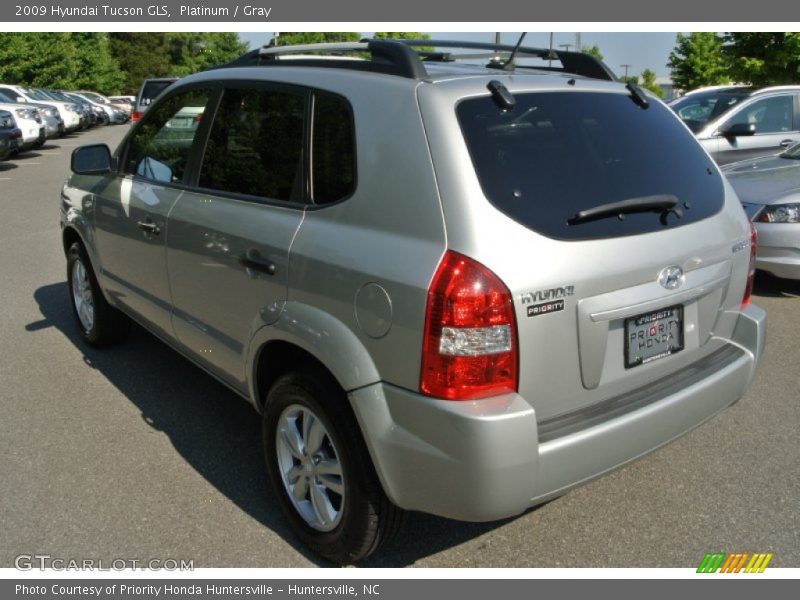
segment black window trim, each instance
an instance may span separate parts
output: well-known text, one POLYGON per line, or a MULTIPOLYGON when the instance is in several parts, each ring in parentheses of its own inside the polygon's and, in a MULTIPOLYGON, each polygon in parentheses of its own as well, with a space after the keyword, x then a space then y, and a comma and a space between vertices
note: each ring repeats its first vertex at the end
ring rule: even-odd
POLYGON ((117 176, 152 183, 171 188, 254 203, 294 209, 314 211, 332 207, 347 201, 354 196, 358 188, 358 154, 355 115, 352 105, 347 97, 332 91, 301 85, 281 82, 240 79, 190 82, 168 90, 157 97, 137 124, 128 132, 115 153, 117 157, 117 176), (211 129, 226 90, 232 88, 270 90, 306 96, 303 133, 303 191, 301 201, 288 201, 203 187, 199 185, 200 172, 210 136, 211 129), (151 117, 161 104, 178 94, 204 89, 210 92, 205 113, 191 146, 182 182, 159 182, 124 170, 131 141, 137 132, 151 117), (314 100, 317 95, 327 95, 341 99, 348 111, 352 123, 354 184, 350 194, 336 201, 323 204, 315 204, 312 197, 312 164, 314 100))

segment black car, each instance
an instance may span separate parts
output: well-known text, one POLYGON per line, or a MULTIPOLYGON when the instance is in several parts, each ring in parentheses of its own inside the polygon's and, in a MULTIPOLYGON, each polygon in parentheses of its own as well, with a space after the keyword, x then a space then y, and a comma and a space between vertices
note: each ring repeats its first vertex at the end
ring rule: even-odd
POLYGON ((18 151, 18 141, 21 136, 21 132, 16 126, 13 116, 10 112, 4 110, 0 110, 0 161, 5 160, 18 151))

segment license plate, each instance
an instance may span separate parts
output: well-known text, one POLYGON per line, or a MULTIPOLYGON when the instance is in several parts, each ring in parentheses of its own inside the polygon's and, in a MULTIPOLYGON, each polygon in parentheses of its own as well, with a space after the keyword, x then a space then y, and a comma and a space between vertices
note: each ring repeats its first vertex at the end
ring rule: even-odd
POLYGON ((651 362, 671 355, 683 349, 684 345, 683 312, 683 306, 674 306, 625 319, 625 368, 631 368, 651 362))

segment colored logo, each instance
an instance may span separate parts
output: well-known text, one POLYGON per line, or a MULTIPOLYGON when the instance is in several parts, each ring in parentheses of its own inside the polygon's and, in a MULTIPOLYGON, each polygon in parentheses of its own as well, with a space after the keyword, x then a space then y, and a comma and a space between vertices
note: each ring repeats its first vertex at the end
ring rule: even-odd
POLYGON ((703 559, 697 569, 696 573, 737 573, 741 572, 748 573, 763 573, 773 556, 773 553, 723 553, 706 553, 703 559))

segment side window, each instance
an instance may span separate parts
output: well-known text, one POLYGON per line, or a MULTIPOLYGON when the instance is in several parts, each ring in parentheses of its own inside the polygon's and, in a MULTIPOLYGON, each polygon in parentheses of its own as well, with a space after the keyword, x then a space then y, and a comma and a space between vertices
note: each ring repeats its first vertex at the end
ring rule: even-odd
POLYGON ((337 201, 349 195, 354 191, 355 181, 355 134, 352 113, 346 101, 342 98, 328 94, 315 94, 312 139, 312 197, 315 204, 325 204, 337 201))
POLYGON ((226 89, 212 127, 200 173, 199 185, 204 188, 287 201, 301 201, 303 197, 303 132, 306 96, 272 90, 226 89))
POLYGON ((180 182, 183 178, 192 144, 209 99, 210 90, 193 90, 174 95, 148 113, 129 144, 124 171, 159 182, 180 182))
POLYGON ((788 132, 793 130, 793 101, 791 95, 787 95, 761 99, 747 106, 732 117, 730 124, 756 124, 756 134, 788 132))

